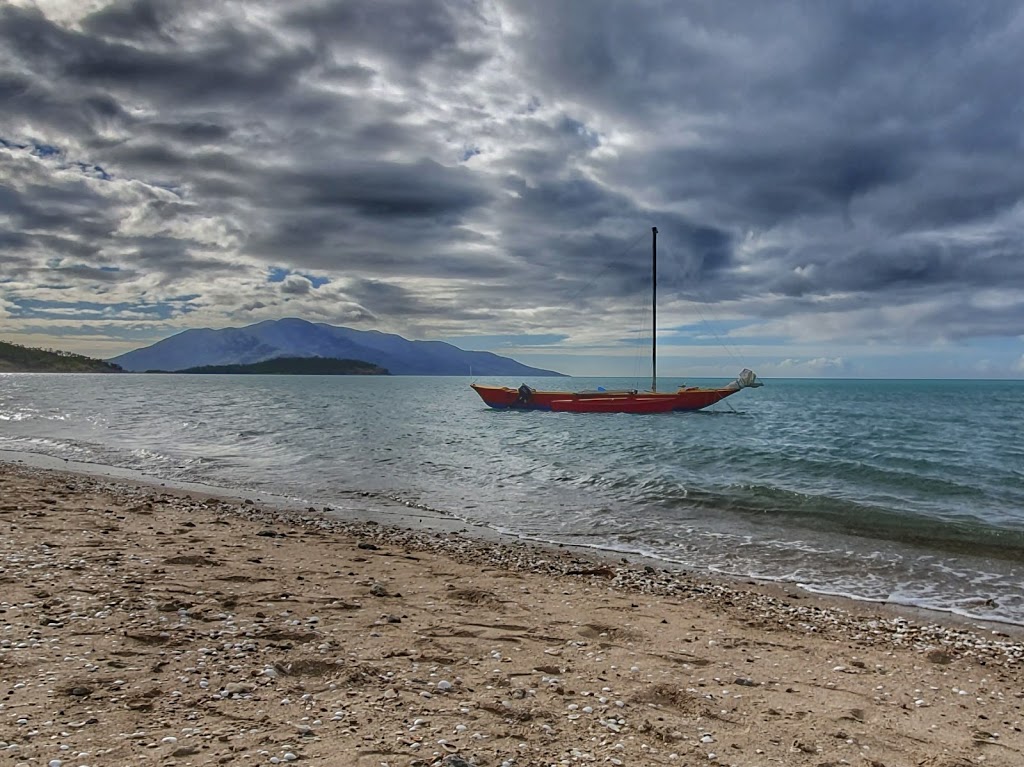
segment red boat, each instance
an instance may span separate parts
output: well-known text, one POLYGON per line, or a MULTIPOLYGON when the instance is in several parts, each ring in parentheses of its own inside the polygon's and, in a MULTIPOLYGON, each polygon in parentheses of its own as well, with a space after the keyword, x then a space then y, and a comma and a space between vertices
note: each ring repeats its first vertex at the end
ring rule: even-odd
POLYGON ((673 393, 640 392, 636 391, 590 391, 576 392, 535 390, 524 385, 518 389, 472 384, 473 388, 488 406, 499 409, 549 410, 562 412, 593 413, 635 413, 640 414, 698 410, 718 402, 743 388, 761 386, 751 371, 745 369, 735 381, 722 388, 684 387, 673 393))
POLYGON ((657 229, 652 227, 652 386, 650 392, 628 391, 593 391, 573 392, 536 390, 523 383, 518 389, 470 384, 488 406, 499 409, 545 410, 582 413, 624 413, 643 414, 698 410, 716 403, 742 389, 762 385, 752 371, 744 369, 734 382, 720 388, 682 387, 673 393, 657 393, 656 352, 657 229))

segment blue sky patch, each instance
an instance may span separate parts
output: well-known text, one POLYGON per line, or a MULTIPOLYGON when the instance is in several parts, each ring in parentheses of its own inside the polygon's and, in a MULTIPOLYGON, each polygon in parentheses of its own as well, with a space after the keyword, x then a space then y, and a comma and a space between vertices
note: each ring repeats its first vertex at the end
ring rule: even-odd
POLYGON ((290 275, 295 274, 304 277, 309 280, 314 289, 330 283, 330 279, 326 277, 318 276, 281 267, 270 267, 268 271, 267 283, 281 283, 290 275))

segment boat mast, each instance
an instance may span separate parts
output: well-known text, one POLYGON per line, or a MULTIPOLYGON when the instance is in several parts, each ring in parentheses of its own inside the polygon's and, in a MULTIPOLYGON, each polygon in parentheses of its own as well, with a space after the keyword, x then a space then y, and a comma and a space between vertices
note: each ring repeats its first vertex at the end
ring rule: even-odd
POLYGON ((657 374, 656 343, 657 321, 657 237, 658 231, 657 227, 652 227, 652 381, 651 392, 657 392, 657 374))

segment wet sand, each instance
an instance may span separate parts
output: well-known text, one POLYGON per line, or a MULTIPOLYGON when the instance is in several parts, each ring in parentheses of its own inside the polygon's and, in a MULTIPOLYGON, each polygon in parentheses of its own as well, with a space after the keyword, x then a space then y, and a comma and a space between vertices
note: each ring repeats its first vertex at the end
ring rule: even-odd
POLYGON ((714 582, 637 563, 588 558, 575 551, 484 540, 454 533, 334 520, 319 510, 302 512, 0 462, 0 758, 8 765, 135 765, 282 764, 482 767, 585 764, 664 765, 951 767, 1024 765, 1024 651, 1018 630, 941 620, 888 607, 816 598, 758 584, 714 582))

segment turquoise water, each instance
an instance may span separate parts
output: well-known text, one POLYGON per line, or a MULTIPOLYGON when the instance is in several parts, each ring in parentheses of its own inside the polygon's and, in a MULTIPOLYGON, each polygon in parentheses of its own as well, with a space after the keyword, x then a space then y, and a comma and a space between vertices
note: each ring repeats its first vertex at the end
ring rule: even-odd
MULTIPOLYGON (((462 378, 352 377, 0 375, 0 449, 25 451, 131 469, 162 478, 283 494, 327 506, 355 490, 419 503, 455 517, 534 540, 567 543, 652 557, 679 568, 793 582, 809 590, 951 611, 970 616, 1024 624, 1024 447, 1018 439, 1024 382, 769 380, 764 388, 743 391, 707 411, 646 416, 500 411, 487 409, 462 378)), ((634 387, 634 380, 554 379, 565 388, 634 387)), ((526 379, 531 385, 552 386, 552 379, 526 379)))

